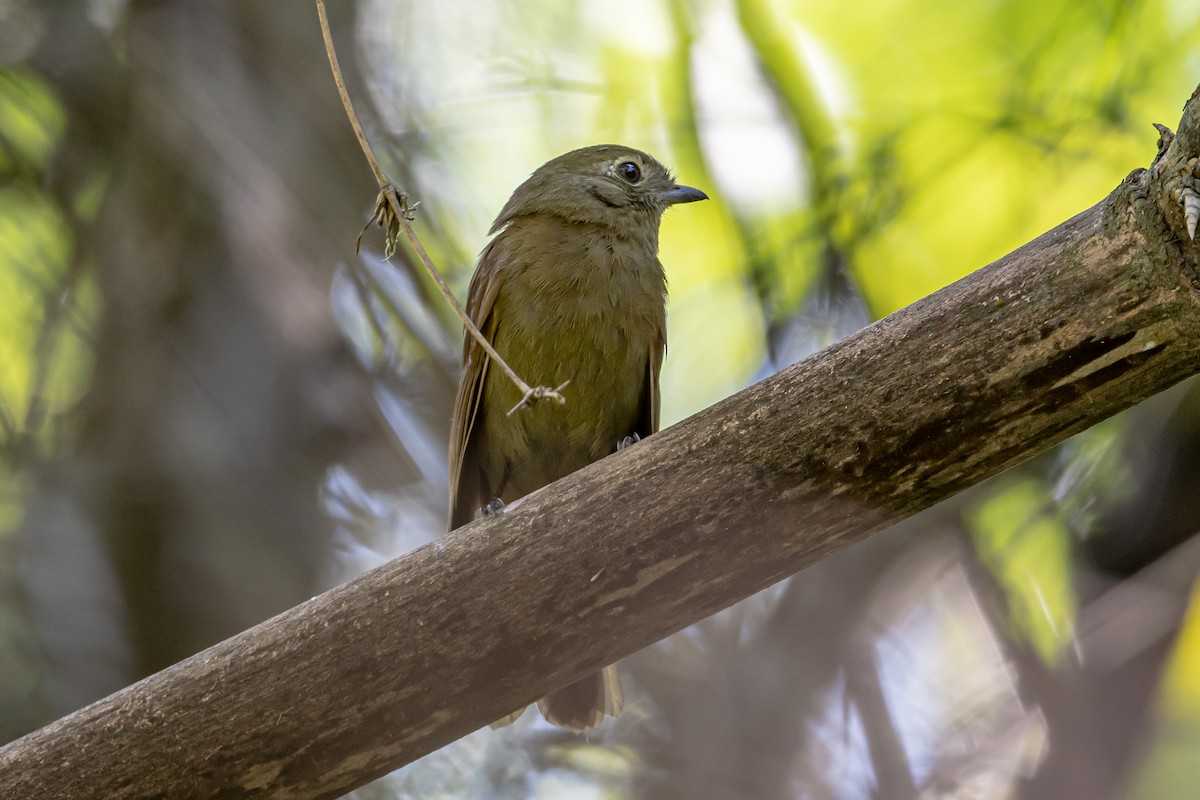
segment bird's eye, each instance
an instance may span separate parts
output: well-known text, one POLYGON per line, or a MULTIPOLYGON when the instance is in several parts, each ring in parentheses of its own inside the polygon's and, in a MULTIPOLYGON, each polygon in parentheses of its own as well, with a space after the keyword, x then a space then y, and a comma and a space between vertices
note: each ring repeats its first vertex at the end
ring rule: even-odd
POLYGON ((629 183, 634 184, 641 180, 642 174, 639 166, 630 160, 617 165, 616 170, 617 175, 629 183))

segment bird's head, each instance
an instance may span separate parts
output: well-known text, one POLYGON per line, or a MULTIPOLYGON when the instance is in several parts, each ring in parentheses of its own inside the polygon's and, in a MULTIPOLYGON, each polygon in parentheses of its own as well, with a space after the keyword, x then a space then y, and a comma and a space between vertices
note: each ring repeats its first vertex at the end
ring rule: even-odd
POLYGON ((493 224, 491 234, 519 217, 537 215, 554 215, 571 222, 605 225, 619 230, 633 224, 653 224, 655 231, 662 212, 671 205, 707 199, 707 195, 698 189, 678 184, 665 166, 646 153, 619 145, 594 145, 569 152, 551 160, 538 169, 516 189, 493 224))

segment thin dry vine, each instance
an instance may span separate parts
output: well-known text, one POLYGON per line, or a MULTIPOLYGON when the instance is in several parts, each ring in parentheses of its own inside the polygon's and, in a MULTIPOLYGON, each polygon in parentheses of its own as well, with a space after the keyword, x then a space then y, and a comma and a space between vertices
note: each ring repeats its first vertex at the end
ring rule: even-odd
MULTIPOLYGON (((411 224, 418 203, 410 203, 407 195, 396 187, 384 174, 365 135, 346 88, 331 36, 324 0, 316 0, 323 40, 337 89, 354 132, 380 189, 373 215, 364 230, 376 221, 385 231, 385 256, 390 257, 395 251, 399 234, 403 233, 441 293, 462 321, 468 334, 476 340, 487 355, 515 385, 522 394, 522 399, 509 413, 513 412, 541 400, 553 400, 561 404, 566 402, 561 390, 565 385, 554 388, 543 386, 531 387, 510 367, 471 320, 451 291, 427 253, 411 224)), ((361 231, 355 245, 361 242, 361 231)))

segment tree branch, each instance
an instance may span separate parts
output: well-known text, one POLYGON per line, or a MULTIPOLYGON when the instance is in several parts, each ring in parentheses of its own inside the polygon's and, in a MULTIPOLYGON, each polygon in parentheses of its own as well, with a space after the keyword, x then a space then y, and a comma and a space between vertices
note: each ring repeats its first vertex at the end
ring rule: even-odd
POLYGON ((1136 170, 1107 198, 1007 257, 670 429, 536 492, 498 518, 478 521, 0 749, 0 797, 336 797, 516 709, 552 689, 660 639, 1200 371, 1200 306, 1195 277, 1200 248, 1188 238, 1176 188, 1196 185, 1196 96, 1185 109, 1183 129, 1152 171, 1136 170))

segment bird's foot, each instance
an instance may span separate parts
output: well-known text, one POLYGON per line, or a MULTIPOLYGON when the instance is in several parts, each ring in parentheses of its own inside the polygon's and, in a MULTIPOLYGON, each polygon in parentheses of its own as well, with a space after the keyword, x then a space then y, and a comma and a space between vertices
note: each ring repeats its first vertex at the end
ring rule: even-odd
POLYGON ((497 516, 505 510, 505 503, 499 498, 494 498, 478 510, 476 517, 477 519, 484 518, 491 518, 497 516))
POLYGON ((622 440, 617 443, 617 450, 618 452, 642 440, 639 434, 635 432, 631 435, 625 436, 622 440))

